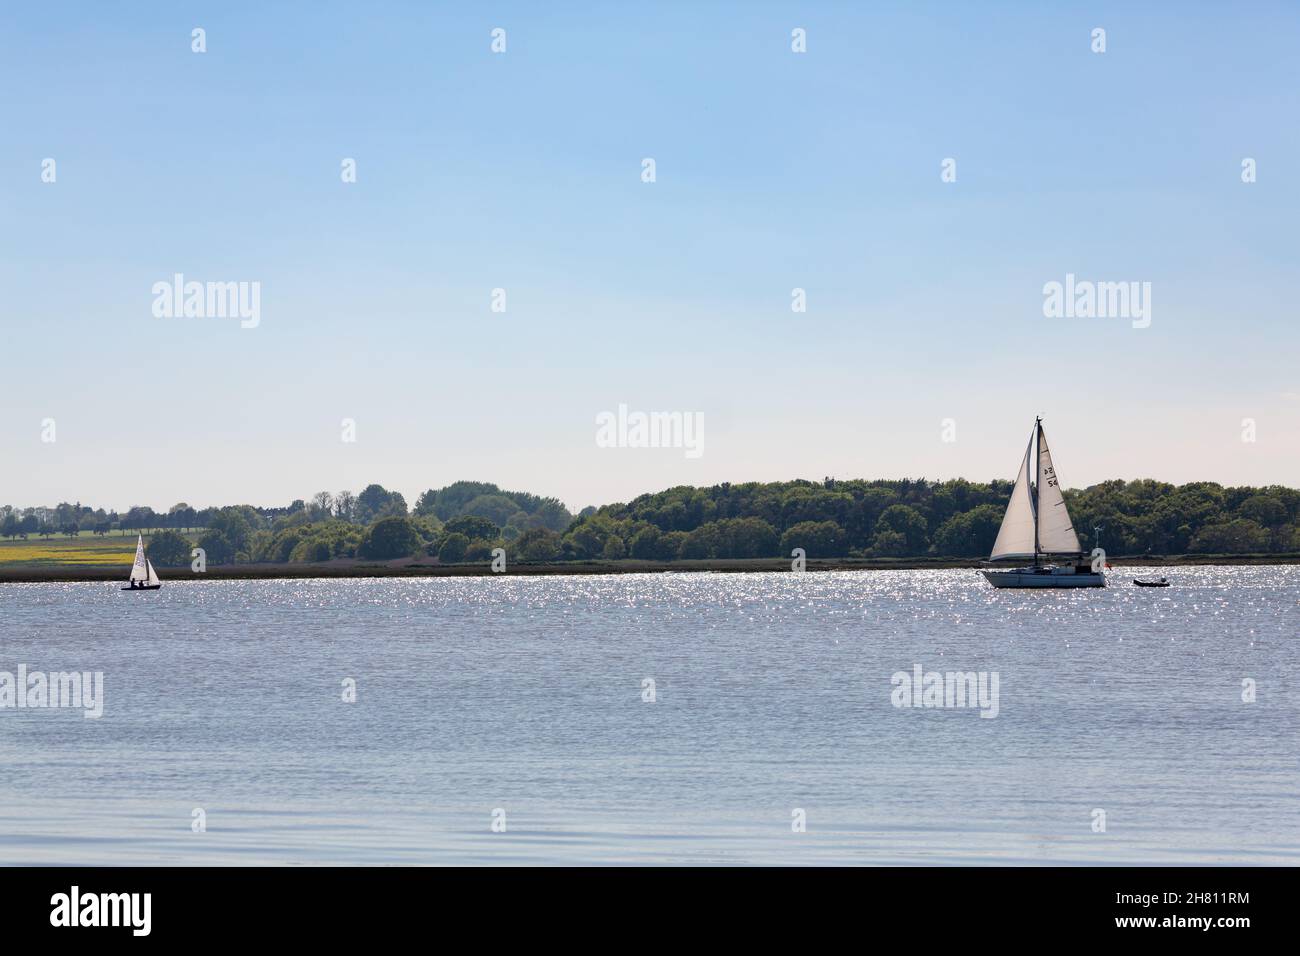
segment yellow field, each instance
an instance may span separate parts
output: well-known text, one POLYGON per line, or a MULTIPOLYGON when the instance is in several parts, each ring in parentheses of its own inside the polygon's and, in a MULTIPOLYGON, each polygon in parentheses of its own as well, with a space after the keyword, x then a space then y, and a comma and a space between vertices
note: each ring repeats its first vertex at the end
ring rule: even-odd
POLYGON ((26 539, 0 540, 0 567, 18 565, 53 567, 72 565, 92 565, 96 566, 121 565, 128 570, 135 555, 136 537, 79 537, 73 539, 52 537, 48 540, 34 537, 26 539))

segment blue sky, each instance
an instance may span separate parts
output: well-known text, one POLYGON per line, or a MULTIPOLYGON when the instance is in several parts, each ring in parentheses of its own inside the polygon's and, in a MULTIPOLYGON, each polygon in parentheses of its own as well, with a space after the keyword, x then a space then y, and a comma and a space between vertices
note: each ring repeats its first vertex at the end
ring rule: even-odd
POLYGON ((1300 485, 1300 391, 1296 225, 1300 208, 1300 13, 1294 5, 914 4, 55 4, 0 13, 0 235, 3 504, 272 504, 378 481, 409 496, 463 477, 557 496, 575 508, 677 484, 810 477, 1013 477, 1035 414, 1043 415, 1067 487, 1115 477, 1300 485), (151 286, 179 272, 194 280, 261 282, 261 323, 153 317, 151 286), (1152 321, 1043 317, 1042 285, 1066 277, 1152 283, 1152 321), (703 414, 705 452, 596 447, 596 414, 619 407, 703 414), (790 52, 793 28, 806 28, 808 53, 790 52), (507 289, 507 312, 490 312, 491 289, 507 289), (1241 183, 1242 158, 1257 160, 1258 182, 1241 183), (807 289, 808 312, 791 312, 792 288, 807 289), (506 29, 507 52, 490 52, 492 28, 506 29), (192 28, 206 29, 207 53, 191 52, 192 28), (343 158, 357 160, 357 183, 340 181, 343 158), (1091 52, 1092 28, 1106 29, 1106 53, 1091 52), (642 158, 655 158, 657 182, 641 182, 642 158), (957 160, 957 182, 940 182, 944 158, 957 160), (41 182, 42 159, 56 159, 57 182, 41 182), (341 419, 355 419, 357 441, 341 442, 341 419), (940 441, 943 419, 956 420, 956 442, 940 441), (1243 418, 1255 419, 1256 441, 1241 441, 1243 418), (56 441, 41 441, 44 419, 55 419, 56 441))

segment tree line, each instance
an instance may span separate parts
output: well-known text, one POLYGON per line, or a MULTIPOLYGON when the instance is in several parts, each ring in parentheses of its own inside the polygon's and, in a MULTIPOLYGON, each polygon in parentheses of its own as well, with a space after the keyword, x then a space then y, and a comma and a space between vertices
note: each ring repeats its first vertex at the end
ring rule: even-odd
MULTIPOLYGON (((559 557, 632 557, 658 560, 789 556, 796 547, 817 558, 943 557, 950 558, 986 558, 992 550, 1012 489, 1011 481, 839 480, 828 478, 822 481, 725 484, 704 488, 681 486, 597 509, 580 517, 561 537, 559 557)), ((1300 552, 1300 490, 1277 486, 1229 488, 1206 482, 1178 486, 1150 480, 1112 480, 1081 490, 1066 490, 1065 496, 1083 552, 1098 544, 1111 555, 1230 554, 1300 552)))
MULTIPOLYGON (((322 492, 279 509, 240 505, 196 510, 181 502, 164 513, 140 506, 120 514, 64 503, 52 509, 0 507, 0 533, 9 538, 66 533, 152 533, 150 555, 158 566, 189 565, 191 547, 203 547, 209 564, 383 560, 427 556, 445 563, 488 561, 498 547, 513 561, 536 562, 639 559, 652 561, 788 557, 799 547, 811 558, 986 557, 992 548, 1012 488, 1010 481, 826 480, 725 484, 708 487, 681 486, 573 514, 555 498, 503 490, 491 483, 463 481, 422 493, 411 508, 401 494, 374 483, 357 494, 322 492)), ((1150 480, 1114 480, 1064 493, 1084 552, 1099 544, 1111 555, 1300 553, 1300 490, 1283 487, 1226 487, 1205 481, 1178 486, 1150 480)))

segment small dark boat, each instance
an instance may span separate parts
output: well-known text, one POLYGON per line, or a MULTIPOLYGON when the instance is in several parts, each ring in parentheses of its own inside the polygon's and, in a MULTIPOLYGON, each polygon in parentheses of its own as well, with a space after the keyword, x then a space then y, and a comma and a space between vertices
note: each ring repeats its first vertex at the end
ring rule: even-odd
POLYGON ((1133 584, 1140 587, 1169 587, 1169 582, 1164 578, 1162 578, 1158 581, 1145 581, 1138 579, 1133 579, 1133 584))

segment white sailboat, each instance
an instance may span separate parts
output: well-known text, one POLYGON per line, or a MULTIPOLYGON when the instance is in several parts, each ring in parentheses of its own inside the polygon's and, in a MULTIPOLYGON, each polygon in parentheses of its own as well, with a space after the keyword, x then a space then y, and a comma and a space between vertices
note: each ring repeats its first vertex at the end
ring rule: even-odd
POLYGON ((160 580, 145 551, 142 536, 138 536, 137 549, 127 588, 123 586, 122 590, 158 590, 161 586, 160 580))
POLYGON ((1037 419, 989 561, 1032 559, 1033 565, 1006 570, 990 569, 981 571, 989 583, 998 588, 1103 587, 1106 579, 1085 561, 1064 500, 1040 418, 1037 419), (1047 564, 1042 560, 1050 556, 1067 559, 1063 564, 1047 564), (1036 462, 1036 481, 1031 472, 1031 462, 1036 462))

